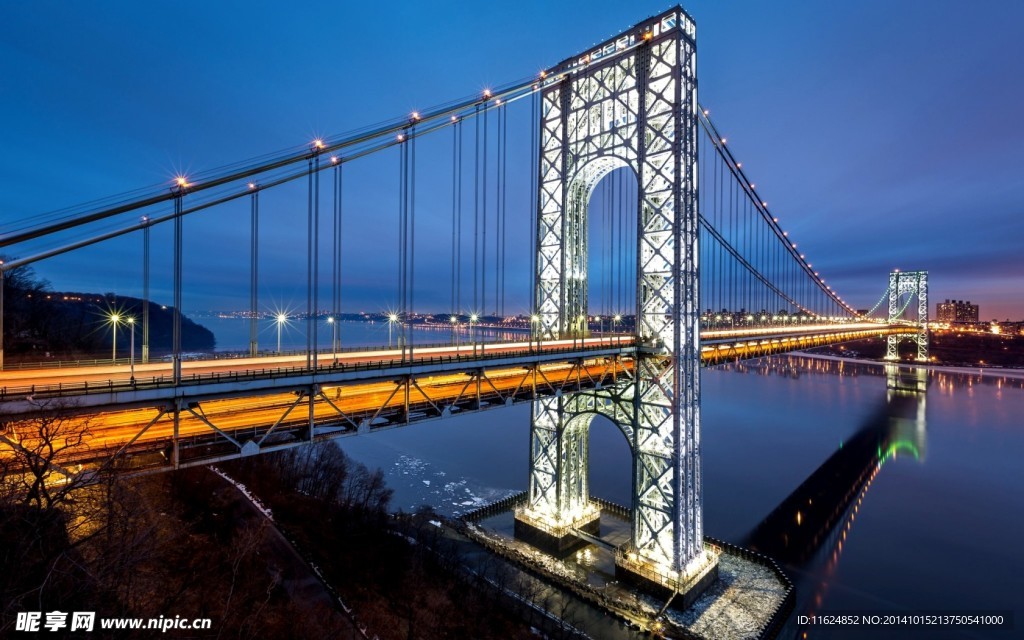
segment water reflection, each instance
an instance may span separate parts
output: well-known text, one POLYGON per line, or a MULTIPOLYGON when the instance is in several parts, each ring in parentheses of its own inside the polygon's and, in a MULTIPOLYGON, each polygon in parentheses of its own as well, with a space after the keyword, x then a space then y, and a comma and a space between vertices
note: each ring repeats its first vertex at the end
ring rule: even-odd
MULTIPOLYGON (((887 400, 866 420, 852 437, 841 443, 839 448, 747 535, 746 545, 787 564, 804 565, 815 559, 822 549, 831 549, 837 541, 840 548, 849 525, 872 481, 885 462, 893 457, 908 453, 917 459, 923 458, 925 448, 927 371, 920 368, 908 370, 889 365, 886 369, 874 368, 887 378, 887 400)), ((856 371, 851 375, 863 375, 866 371, 856 371)), ((829 363, 841 366, 847 363, 829 363)))
MULTIPOLYGON (((886 400, 863 423, 855 433, 748 534, 744 545, 768 555, 798 572, 811 565, 821 565, 811 594, 801 593, 799 612, 813 613, 821 607, 860 509, 876 478, 888 461, 900 457, 910 457, 921 463, 926 455, 926 413, 929 378, 927 369, 901 367, 891 364, 872 368, 853 366, 845 362, 821 361, 808 368, 840 375, 880 375, 886 378, 886 400)), ((766 371, 798 376, 799 368, 790 370, 791 362, 774 366, 769 362, 766 371)))

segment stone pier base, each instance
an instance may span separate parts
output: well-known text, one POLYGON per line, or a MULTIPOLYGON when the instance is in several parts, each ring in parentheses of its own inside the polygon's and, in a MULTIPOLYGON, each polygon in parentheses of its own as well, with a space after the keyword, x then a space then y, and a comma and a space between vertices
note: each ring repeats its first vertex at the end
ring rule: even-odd
POLYGON ((562 558, 588 543, 575 534, 579 531, 595 536, 600 534, 600 509, 592 505, 588 505, 583 514, 569 522, 552 522, 547 518, 533 513, 528 509, 517 509, 515 513, 514 532, 515 538, 556 557, 562 558))
POLYGON ((665 573, 645 562, 634 553, 621 551, 615 555, 616 576, 622 581, 633 585, 642 591, 666 599, 674 593, 676 594, 671 604, 672 609, 682 610, 691 606, 704 592, 708 587, 718 580, 718 553, 705 544, 704 558, 691 565, 688 571, 680 575, 665 573))

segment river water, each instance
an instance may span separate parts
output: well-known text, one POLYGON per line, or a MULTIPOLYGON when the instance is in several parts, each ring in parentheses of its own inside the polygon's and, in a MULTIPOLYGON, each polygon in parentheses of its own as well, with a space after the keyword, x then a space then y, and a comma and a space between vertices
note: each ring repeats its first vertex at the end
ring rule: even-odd
MULTIPOLYGON (((921 612, 1020 611, 1024 594, 1024 551, 1019 538, 1024 530, 1024 391, 1021 380, 931 372, 924 395, 888 390, 883 368, 794 357, 778 357, 703 372, 702 424, 705 533, 738 544, 760 543, 771 554, 771 538, 794 533, 775 519, 773 531, 758 526, 792 495, 834 497, 815 523, 810 508, 798 525, 792 513, 791 527, 812 529, 801 547, 774 553, 797 583, 797 615, 841 611, 906 613, 921 612), (858 442, 861 450, 835 467, 820 468, 845 446, 849 452, 858 442), (852 491, 851 500, 835 499, 852 491), (820 482, 804 482, 816 474, 820 482)), ((339 441, 346 452, 367 464, 384 468, 395 491, 395 506, 406 510, 425 503, 451 515, 527 487, 529 407, 517 406, 339 441)), ((611 423, 598 417, 591 428, 590 473, 592 494, 629 505, 631 465, 627 441, 611 423)), ((812 638, 1011 638, 1016 632, 987 629, 798 627, 793 619, 787 635, 812 638)))
MULTIPOLYGON (((779 356, 702 371, 702 431, 705 534, 731 542, 756 547, 780 560, 797 585, 797 609, 785 635, 812 638, 1023 638, 1024 556, 1020 540, 1024 526, 1024 379, 1004 376, 931 371, 920 379, 888 380, 882 365, 779 356), (996 611, 1016 615, 1015 629, 799 626, 795 616, 835 612, 890 613, 996 611)), ((527 488, 529 407, 520 405, 339 440, 339 445, 355 459, 384 469, 395 493, 394 508, 410 510, 425 503, 450 516, 527 488)), ((625 438, 609 421, 597 417, 592 424, 590 446, 590 493, 628 506, 630 500, 631 455, 625 438)), ((425 331, 417 340, 443 342, 451 336, 425 331)))
MULTIPOLYGON (((321 319, 318 323, 317 340, 319 349, 328 349, 336 333, 342 349, 398 344, 399 332, 397 325, 391 326, 385 321, 341 321, 335 327, 321 319)), ((450 344, 454 336, 460 343, 470 342, 471 337, 478 341, 511 340, 524 338, 525 333, 506 330, 498 330, 477 326, 471 332, 465 324, 460 324, 456 333, 447 327, 416 325, 410 329, 410 338, 414 346, 423 346, 435 344, 450 344)), ((247 318, 202 316, 193 318, 197 322, 212 331, 216 338, 216 350, 221 351, 244 351, 248 349, 250 332, 250 322, 247 318)), ((305 350, 307 328, 306 319, 289 318, 281 326, 280 338, 281 350, 286 351, 305 350)), ((259 319, 257 327, 258 348, 262 351, 275 351, 278 345, 278 325, 273 319, 259 319)))

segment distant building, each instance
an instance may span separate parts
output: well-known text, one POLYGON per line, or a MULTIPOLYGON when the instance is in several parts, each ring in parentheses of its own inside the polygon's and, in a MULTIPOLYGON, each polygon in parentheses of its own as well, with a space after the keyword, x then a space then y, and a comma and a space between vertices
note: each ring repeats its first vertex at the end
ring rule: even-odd
POLYGON ((971 323, 979 321, 979 306, 975 304, 971 304, 970 301, 952 300, 946 299, 945 302, 937 304, 937 318, 939 322, 958 323, 971 323))

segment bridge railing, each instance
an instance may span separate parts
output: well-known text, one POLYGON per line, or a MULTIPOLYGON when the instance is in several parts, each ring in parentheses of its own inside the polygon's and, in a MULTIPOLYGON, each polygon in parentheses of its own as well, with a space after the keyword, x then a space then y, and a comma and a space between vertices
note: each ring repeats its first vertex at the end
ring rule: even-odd
MULTIPOLYGON (((5 361, 4 370, 19 370, 78 368, 96 366, 128 366, 131 361, 130 357, 113 358, 87 358, 72 360, 52 360, 17 362, 5 361)), ((259 350, 254 357, 246 350, 233 350, 188 352, 182 354, 183 361, 231 360, 249 358, 265 358, 295 356, 302 356, 307 353, 307 349, 267 350, 259 350)), ((417 343, 413 346, 414 350, 460 346, 481 345, 489 345, 524 342, 524 339, 510 340, 484 340, 478 339, 472 341, 417 343)), ((348 346, 335 350, 328 348, 318 348, 316 353, 321 356, 336 354, 341 355, 401 348, 387 345, 348 346)), ((150 362, 170 362, 170 352, 162 352, 150 354, 150 362)), ((142 364, 141 359, 136 356, 135 365, 142 364)), ((608 337, 623 335, 607 333, 608 337)))
MULTIPOLYGON (((633 347, 631 342, 625 345, 611 344, 569 346, 562 348, 528 349, 460 355, 433 356, 408 359, 384 359, 351 363, 340 362, 320 364, 313 370, 303 365, 286 367, 247 369, 237 371, 197 373, 182 375, 180 386, 200 385, 209 383, 266 380, 304 375, 313 375, 389 369, 459 362, 472 363, 483 363, 511 358, 529 358, 544 355, 563 355, 606 351, 610 349, 628 349, 633 347)), ((60 383, 48 385, 6 386, 0 388, 0 402, 17 399, 38 400, 86 395, 176 387, 170 374, 138 378, 134 380, 126 379, 91 382, 60 383)))

